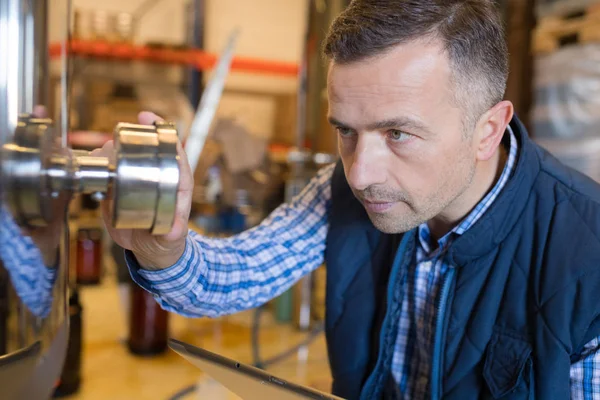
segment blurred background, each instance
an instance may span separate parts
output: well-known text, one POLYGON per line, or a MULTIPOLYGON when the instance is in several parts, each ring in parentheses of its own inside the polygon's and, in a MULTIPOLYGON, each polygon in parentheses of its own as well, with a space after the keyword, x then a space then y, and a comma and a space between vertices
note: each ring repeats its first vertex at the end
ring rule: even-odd
MULTIPOLYGON (((91 150, 110 140, 117 122, 137 122, 137 113, 146 109, 176 123, 183 143, 191 131, 205 131, 201 155, 194 169, 195 187, 190 228, 208 236, 229 236, 256 225, 276 207, 300 191, 317 169, 336 159, 336 138, 326 122, 327 100, 325 89, 326 67, 319 55, 320 44, 332 19, 349 3, 343 0, 72 0, 69 18, 64 15, 64 7, 50 5, 51 98, 56 109, 64 106, 61 78, 65 51, 67 55, 69 101, 68 142, 74 149, 91 150), (71 26, 69 37, 64 39, 64 23, 71 26), (215 110, 199 117, 197 110, 215 110)), ((191 319, 164 312, 147 293, 132 284, 123 259, 123 251, 108 238, 99 216, 98 202, 90 196, 80 196, 70 204, 70 270, 73 287, 70 299, 71 336, 66 364, 56 388, 56 396, 77 399, 232 399, 237 398, 165 347, 167 337, 174 337, 270 371, 292 381, 329 391, 330 380, 325 343, 321 330, 324 316, 325 274, 322 267, 290 290, 260 309, 218 319, 191 319)), ((533 138, 564 162, 600 181, 600 2, 589 0, 498 0, 504 18, 511 57, 511 73, 506 96, 529 129, 533 138)))

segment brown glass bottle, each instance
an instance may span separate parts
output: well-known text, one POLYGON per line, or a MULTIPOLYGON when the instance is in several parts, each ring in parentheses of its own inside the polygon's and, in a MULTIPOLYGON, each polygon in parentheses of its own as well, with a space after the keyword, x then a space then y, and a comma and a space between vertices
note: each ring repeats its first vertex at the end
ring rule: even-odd
POLYGON ((151 294, 136 284, 131 284, 131 306, 130 310, 128 347, 133 354, 146 356, 159 354, 167 350, 168 328, 168 312, 162 309, 151 294))
POLYGON ((77 256, 76 271, 77 283, 83 285, 92 285, 100 283, 102 270, 102 230, 95 228, 93 229, 80 229, 78 233, 77 242, 77 256))

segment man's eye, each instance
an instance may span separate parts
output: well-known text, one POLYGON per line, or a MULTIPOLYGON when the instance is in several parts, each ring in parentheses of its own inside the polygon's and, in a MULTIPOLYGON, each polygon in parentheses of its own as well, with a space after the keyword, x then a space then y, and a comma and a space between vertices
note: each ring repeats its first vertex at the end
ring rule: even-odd
POLYGON ((390 131, 389 132, 389 136, 392 141, 398 142, 402 142, 407 140, 411 138, 411 135, 402 131, 396 130, 392 130, 390 131))
POLYGON ((353 133, 353 132, 350 128, 338 127, 336 129, 339 135, 342 136, 347 137, 352 135, 353 133))

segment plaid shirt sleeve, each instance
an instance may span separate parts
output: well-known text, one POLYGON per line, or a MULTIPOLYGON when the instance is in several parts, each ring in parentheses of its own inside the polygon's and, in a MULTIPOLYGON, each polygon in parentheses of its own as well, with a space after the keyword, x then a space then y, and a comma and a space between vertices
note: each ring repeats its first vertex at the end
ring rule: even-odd
POLYGON ((600 400, 600 338, 596 338, 585 346, 583 351, 580 356, 578 361, 572 364, 570 373, 571 385, 571 399, 576 400, 600 400))
POLYGON ((125 251, 125 257, 133 280, 142 287, 153 294, 157 302, 166 310, 190 317, 215 317, 257 307, 283 293, 302 277, 323 264, 328 222, 327 216, 331 198, 331 180, 334 164, 320 170, 299 195, 288 204, 281 205, 259 225, 240 234, 226 239, 206 238, 190 230, 184 253, 178 262, 167 269, 152 271, 140 268, 131 252, 125 251))

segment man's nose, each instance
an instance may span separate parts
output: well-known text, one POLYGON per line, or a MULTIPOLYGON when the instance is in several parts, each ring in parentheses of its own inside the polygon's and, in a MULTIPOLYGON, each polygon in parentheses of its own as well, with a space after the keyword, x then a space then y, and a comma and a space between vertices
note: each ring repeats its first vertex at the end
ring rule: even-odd
POLYGON ((364 190, 372 185, 384 183, 385 179, 385 169, 384 165, 386 158, 386 148, 385 141, 382 141, 378 134, 361 134, 358 138, 347 178, 350 186, 357 190, 364 190))

